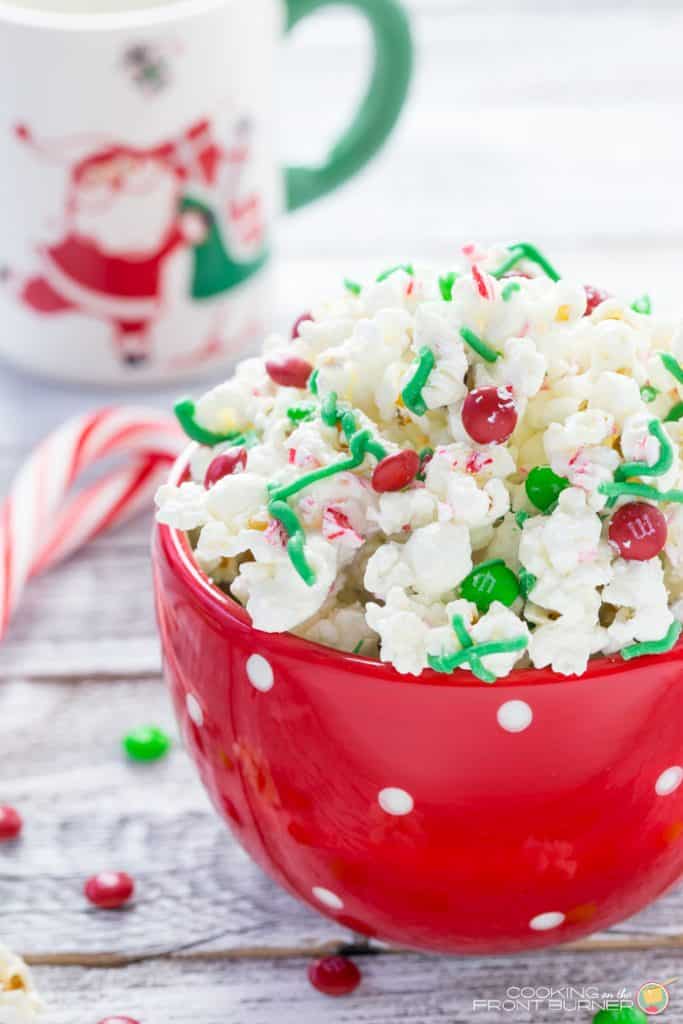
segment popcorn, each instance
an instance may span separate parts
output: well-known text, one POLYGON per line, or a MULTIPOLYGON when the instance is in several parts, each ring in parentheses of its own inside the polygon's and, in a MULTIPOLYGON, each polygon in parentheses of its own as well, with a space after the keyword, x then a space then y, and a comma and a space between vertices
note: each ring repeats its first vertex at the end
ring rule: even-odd
POLYGON ((632 657, 671 648, 683 617, 683 477, 679 450, 683 425, 677 406, 683 397, 683 324, 661 321, 614 298, 562 279, 533 245, 464 247, 462 263, 441 275, 407 264, 387 269, 376 281, 327 302, 298 324, 294 339, 273 335, 265 341, 265 357, 244 360, 232 379, 178 412, 188 435, 201 442, 191 453, 189 480, 158 490, 158 520, 190 534, 198 565, 247 609, 257 630, 292 631, 310 641, 384 660, 403 673, 465 671, 490 684, 522 665, 579 675, 596 655, 632 657), (499 561, 485 596, 464 580, 482 562, 499 561), (242 446, 222 477, 227 460, 203 483, 213 457, 242 446))
POLYGON ((29 969, 23 960, 4 946, 0 944, 0 1021, 4 1024, 30 1024, 38 1018, 43 1005, 34 987, 29 969))

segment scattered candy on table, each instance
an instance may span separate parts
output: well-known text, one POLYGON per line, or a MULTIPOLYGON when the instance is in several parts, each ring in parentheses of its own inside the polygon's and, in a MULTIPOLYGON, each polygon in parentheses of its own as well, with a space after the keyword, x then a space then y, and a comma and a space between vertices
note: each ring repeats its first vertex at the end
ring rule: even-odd
POLYGON ((180 402, 176 413, 189 438, 197 442, 184 483, 159 489, 158 521, 189 533, 198 565, 221 588, 246 607, 256 629, 294 634, 339 649, 382 659, 404 674, 470 672, 488 684, 520 667, 546 668, 565 675, 581 675, 598 655, 629 659, 668 652, 679 639, 683 602, 683 327, 656 319, 647 296, 623 301, 601 290, 564 280, 545 255, 529 242, 483 249, 467 246, 458 260, 438 274, 411 263, 396 263, 365 285, 347 278, 338 296, 298 319, 289 335, 266 338, 263 356, 241 362, 233 377, 196 401, 180 402))
POLYGON ((122 743, 125 751, 131 759, 144 762, 158 760, 168 752, 171 742, 169 736, 160 728, 153 726, 143 726, 129 732, 123 739, 122 743))
POLYGON ((121 907, 130 900, 133 895, 135 887, 133 878, 125 872, 116 872, 104 871, 90 877, 84 885, 84 894, 91 903, 103 909, 115 909, 121 907))
POLYGON ((23 826, 23 821, 20 814, 14 807, 7 805, 0 805, 0 842, 2 842, 16 839, 21 833, 23 826))
POLYGON ((99 1024, 140 1024, 137 1020, 127 1016, 115 1016, 113 1017, 108 1017, 97 1023, 99 1024))
POLYGON ((361 981, 361 972, 353 961, 346 957, 339 955, 322 958, 310 963, 308 967, 308 976, 312 986, 322 993, 329 996, 342 996, 351 994, 359 985, 361 981))

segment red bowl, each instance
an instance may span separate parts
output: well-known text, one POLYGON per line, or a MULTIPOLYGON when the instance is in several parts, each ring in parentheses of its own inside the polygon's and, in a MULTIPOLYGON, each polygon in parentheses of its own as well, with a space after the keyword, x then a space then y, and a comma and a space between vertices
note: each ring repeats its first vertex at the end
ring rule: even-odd
MULTIPOLYGON (((155 592, 166 676, 185 741, 216 807, 255 862, 291 893, 350 929, 412 947, 448 952, 485 953, 525 950, 578 939, 632 915, 671 886, 683 871, 683 644, 665 657, 647 657, 628 663, 614 657, 593 661, 582 679, 560 677, 548 671, 520 670, 490 686, 463 672, 407 677, 374 660, 339 653, 287 635, 267 634, 253 628, 245 611, 221 592, 198 570, 183 534, 158 526, 154 542, 155 592)), ((187 454, 175 466, 172 479, 179 481, 186 470, 187 454)))

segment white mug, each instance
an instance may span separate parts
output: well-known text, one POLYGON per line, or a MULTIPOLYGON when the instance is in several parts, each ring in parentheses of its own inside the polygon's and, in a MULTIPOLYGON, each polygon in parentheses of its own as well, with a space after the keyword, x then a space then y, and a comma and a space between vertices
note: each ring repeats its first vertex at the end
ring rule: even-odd
POLYGON ((11 6, 0 2, 0 354, 23 367, 49 377, 108 383, 163 381, 220 369, 253 346, 266 327, 269 292, 267 271, 273 222, 282 204, 292 210, 336 187, 368 161, 392 129, 405 98, 411 70, 411 42, 407 19, 394 0, 16 0, 11 6), (340 2, 363 12, 371 21, 375 42, 375 72, 358 115, 323 167, 287 169, 283 183, 271 148, 275 47, 283 31, 317 8, 340 2))

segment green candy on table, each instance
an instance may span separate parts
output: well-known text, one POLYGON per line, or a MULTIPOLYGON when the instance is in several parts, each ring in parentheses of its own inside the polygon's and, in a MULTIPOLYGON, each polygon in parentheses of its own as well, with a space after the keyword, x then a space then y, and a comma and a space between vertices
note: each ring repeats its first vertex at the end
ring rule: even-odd
POLYGON ((643 1024, 647 1021, 648 1017, 643 1011, 636 1007, 607 1008, 599 1011, 593 1018, 593 1024, 643 1024))
POLYGON ((541 511, 546 512, 552 509, 563 490, 569 486, 568 480, 555 474, 549 466, 537 466, 531 470, 525 483, 525 488, 527 496, 533 505, 541 511))
POLYGON ((141 761, 152 761, 157 760, 164 756, 169 750, 171 743, 170 739, 164 731, 154 726, 142 726, 129 732, 121 742, 126 753, 132 760, 141 761))
POLYGON ((461 583, 461 593, 462 597, 474 603, 480 612, 486 612, 494 601, 498 601, 507 606, 512 605, 520 593, 520 585, 515 573, 508 567, 502 559, 494 559, 478 564, 461 583))

